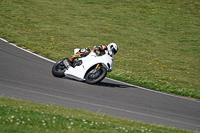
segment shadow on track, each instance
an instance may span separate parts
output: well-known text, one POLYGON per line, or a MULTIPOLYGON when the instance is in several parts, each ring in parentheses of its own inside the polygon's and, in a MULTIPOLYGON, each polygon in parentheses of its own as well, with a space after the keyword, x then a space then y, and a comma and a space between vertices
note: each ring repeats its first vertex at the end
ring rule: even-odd
POLYGON ((100 86, 111 87, 124 88, 129 88, 131 86, 119 84, 114 83, 102 82, 101 82, 95 85, 100 86))
MULTIPOLYGON (((131 86, 121 84, 117 83, 101 82, 103 81, 99 82, 101 83, 95 84, 89 84, 87 85, 97 86, 108 87, 121 88, 130 88, 131 86)), ((67 77, 63 77, 63 79, 66 79, 71 80, 77 82, 81 83, 80 82, 87 84, 85 81, 82 81, 67 77)))

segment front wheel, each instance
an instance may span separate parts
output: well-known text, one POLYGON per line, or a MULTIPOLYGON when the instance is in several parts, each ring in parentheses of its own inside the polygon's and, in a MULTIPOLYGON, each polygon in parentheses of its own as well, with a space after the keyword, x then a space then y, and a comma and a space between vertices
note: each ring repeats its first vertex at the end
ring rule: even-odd
POLYGON ((66 69, 65 64, 64 66, 63 61, 66 59, 61 59, 61 60, 55 63, 52 69, 52 74, 56 77, 63 77, 66 75, 64 73, 66 69))
POLYGON ((100 69, 96 70, 96 68, 91 69, 86 75, 85 78, 86 82, 90 84, 96 84, 103 80, 106 76, 107 74, 107 69, 105 67, 101 66, 100 67, 99 65, 100 69))

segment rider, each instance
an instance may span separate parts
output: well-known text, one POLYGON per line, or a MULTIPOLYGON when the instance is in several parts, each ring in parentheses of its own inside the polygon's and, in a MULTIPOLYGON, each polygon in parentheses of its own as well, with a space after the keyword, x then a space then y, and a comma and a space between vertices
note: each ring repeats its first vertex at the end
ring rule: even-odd
POLYGON ((113 43, 111 43, 105 46, 103 45, 96 47, 98 46, 94 46, 93 50, 91 50, 88 48, 84 48, 79 50, 76 54, 71 56, 72 57, 67 58, 67 60, 70 66, 73 66, 73 62, 75 58, 76 59, 78 58, 87 56, 90 52, 94 51, 96 54, 100 56, 100 55, 104 55, 105 54, 105 50, 107 50, 109 52, 114 52, 114 54, 116 54, 118 50, 118 48, 117 44, 113 43))

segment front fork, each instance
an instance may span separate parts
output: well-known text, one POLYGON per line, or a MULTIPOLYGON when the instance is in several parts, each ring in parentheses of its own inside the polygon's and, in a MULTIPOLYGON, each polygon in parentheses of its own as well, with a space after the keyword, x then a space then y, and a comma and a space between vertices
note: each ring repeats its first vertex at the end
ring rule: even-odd
POLYGON ((93 71, 91 72, 94 74, 99 71, 100 67, 100 64, 97 64, 97 65, 93 71))

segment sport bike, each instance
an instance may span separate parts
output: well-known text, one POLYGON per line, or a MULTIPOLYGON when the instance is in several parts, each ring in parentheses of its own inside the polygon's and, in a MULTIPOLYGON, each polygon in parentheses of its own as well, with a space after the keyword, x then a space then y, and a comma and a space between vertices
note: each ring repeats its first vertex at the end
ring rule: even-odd
MULTIPOLYGON (((107 73, 107 72, 111 72, 113 68, 113 64, 114 52, 109 52, 106 50, 104 55, 97 55, 95 52, 91 51, 86 57, 82 57, 75 60, 74 61, 72 66, 70 66, 66 59, 67 58, 62 59, 55 63, 52 69, 52 74, 56 77, 66 77, 64 76, 71 78, 81 81, 86 81, 86 83, 93 84, 99 83, 100 82, 106 77, 107 73)), ((78 50, 80 49, 74 49, 74 55, 78 50)))

